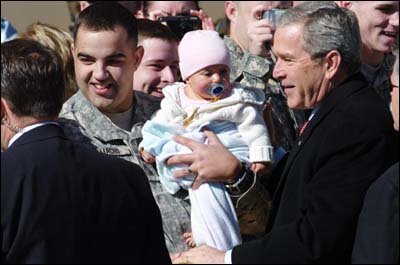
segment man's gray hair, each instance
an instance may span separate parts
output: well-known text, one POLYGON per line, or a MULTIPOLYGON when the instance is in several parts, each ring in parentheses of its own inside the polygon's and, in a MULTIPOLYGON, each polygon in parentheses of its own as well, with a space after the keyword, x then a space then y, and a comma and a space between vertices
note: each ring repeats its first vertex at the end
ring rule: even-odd
POLYGON ((278 22, 278 27, 293 24, 300 24, 304 25, 303 34, 304 48, 314 59, 321 58, 331 51, 335 50, 339 52, 342 58, 341 69, 346 71, 350 75, 359 71, 361 64, 361 40, 358 22, 356 16, 352 11, 338 7, 333 1, 319 1, 317 2, 306 2, 300 5, 287 10, 281 17, 278 22))

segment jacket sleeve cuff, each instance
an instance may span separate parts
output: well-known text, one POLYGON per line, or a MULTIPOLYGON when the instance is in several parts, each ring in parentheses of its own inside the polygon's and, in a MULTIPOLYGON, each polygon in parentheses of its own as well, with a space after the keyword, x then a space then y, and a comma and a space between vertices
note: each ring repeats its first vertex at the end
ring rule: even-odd
POLYGON ((258 146, 250 149, 250 161, 253 162, 273 162, 274 154, 274 148, 271 146, 258 146))

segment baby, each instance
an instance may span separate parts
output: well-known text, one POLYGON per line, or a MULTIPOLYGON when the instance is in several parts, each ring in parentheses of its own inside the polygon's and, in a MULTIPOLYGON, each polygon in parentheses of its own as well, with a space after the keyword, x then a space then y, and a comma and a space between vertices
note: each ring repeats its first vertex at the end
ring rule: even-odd
POLYGON ((207 144, 207 140, 201 130, 206 127, 215 132, 224 145, 241 161, 250 164, 253 171, 257 173, 264 173, 269 167, 273 159, 273 150, 262 114, 265 98, 263 91, 251 88, 243 88, 237 83, 230 84, 229 78, 230 72, 230 57, 229 52, 223 41, 215 31, 199 30, 186 33, 179 46, 180 67, 182 78, 186 83, 175 83, 164 88, 163 92, 165 97, 161 103, 161 108, 150 121, 146 122, 142 130, 143 140, 140 146, 143 159, 149 163, 156 162, 161 182, 169 193, 175 194, 181 187, 189 190, 189 196, 192 205, 191 218, 193 238, 196 244, 206 244, 222 250, 228 250, 241 243, 240 233, 237 219, 233 205, 223 183, 203 183, 198 190, 192 190, 191 186, 195 175, 189 175, 183 179, 174 179, 173 173, 178 167, 170 167, 165 165, 165 161, 173 155, 180 153, 190 153, 189 149, 171 140, 173 136, 179 134, 207 144))

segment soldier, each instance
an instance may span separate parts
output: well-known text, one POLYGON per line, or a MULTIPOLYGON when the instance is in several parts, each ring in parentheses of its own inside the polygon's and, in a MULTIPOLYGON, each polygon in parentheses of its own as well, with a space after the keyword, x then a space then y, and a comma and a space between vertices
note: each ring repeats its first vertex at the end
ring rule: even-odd
POLYGON ((156 100, 164 97, 162 91, 165 86, 178 81, 179 73, 178 40, 169 28, 159 22, 146 19, 138 19, 138 45, 142 46, 144 50, 144 54, 140 64, 134 74, 133 88, 137 91, 140 91, 152 96, 156 100))
MULTIPOLYGON (((120 5, 112 2, 102 2, 91 5, 81 12, 78 18, 74 34, 74 44, 72 48, 74 59, 76 78, 80 90, 64 104, 60 116, 71 119, 77 122, 80 130, 76 131, 70 126, 66 127, 70 135, 79 141, 83 141, 82 133, 99 152, 122 158, 139 165, 147 175, 154 196, 160 210, 163 221, 164 234, 168 250, 176 252, 187 248, 182 236, 184 232, 190 232, 190 206, 185 194, 180 193, 173 196, 164 190, 155 169, 141 160, 138 145, 141 140, 141 129, 144 122, 149 118, 153 111, 160 107, 155 104, 146 104, 146 99, 134 94, 133 87, 133 74, 139 64, 143 54, 143 47, 137 47, 137 31, 136 20, 130 12, 120 5)), ((137 218, 141 218, 139 212, 137 218)))
POLYGON ((390 77, 395 58, 392 52, 393 47, 398 40, 399 24, 399 1, 336 1, 340 6, 352 10, 358 18, 362 42, 361 57, 362 55, 362 66, 361 70, 370 84, 382 99, 386 102, 388 107, 391 101, 390 90, 391 92, 390 77))

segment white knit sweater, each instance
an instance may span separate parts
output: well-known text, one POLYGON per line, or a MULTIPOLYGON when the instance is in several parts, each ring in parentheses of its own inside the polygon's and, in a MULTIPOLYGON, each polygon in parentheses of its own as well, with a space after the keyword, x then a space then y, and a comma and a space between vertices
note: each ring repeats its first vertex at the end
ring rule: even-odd
POLYGON ((152 120, 163 122, 170 122, 185 125, 189 131, 200 126, 205 124, 210 121, 229 121, 235 123, 240 134, 249 147, 250 159, 251 162, 268 162, 273 161, 273 149, 265 123, 262 115, 265 96, 263 90, 247 87, 243 88, 237 83, 232 84, 232 92, 230 96, 201 106, 188 109, 183 109, 180 101, 180 97, 179 93, 184 93, 185 83, 174 83, 164 88, 163 93, 165 96, 161 103, 161 108, 155 115, 152 120), (185 122, 189 116, 191 123, 185 122))

